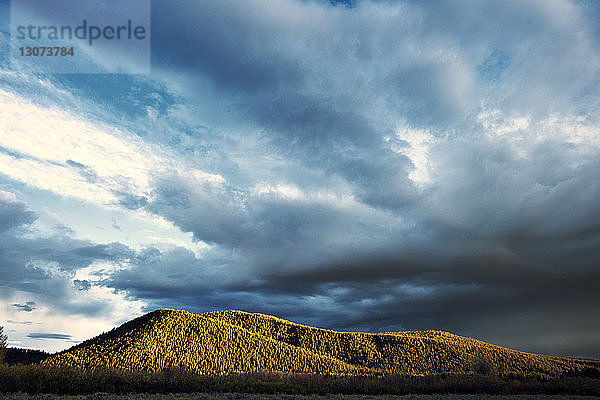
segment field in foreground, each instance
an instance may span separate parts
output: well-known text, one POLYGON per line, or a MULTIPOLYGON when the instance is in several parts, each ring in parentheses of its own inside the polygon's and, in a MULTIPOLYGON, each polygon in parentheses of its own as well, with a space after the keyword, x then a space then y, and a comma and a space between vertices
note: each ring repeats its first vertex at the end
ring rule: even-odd
POLYGON ((325 396, 315 395, 288 395, 284 394, 266 395, 256 394, 222 393, 213 394, 209 393, 156 395, 152 394, 120 395, 116 395, 97 393, 92 395, 80 396, 36 395, 20 394, 7 395, 1 398, 5 400, 240 400, 244 399, 251 400, 439 400, 443 399, 456 400, 474 400, 478 399, 487 400, 584 400, 598 399, 597 397, 581 396, 539 395, 459 395, 455 394, 441 395, 417 395, 395 396, 391 395, 383 396, 355 395, 329 395, 325 396))
POLYGON ((461 394, 530 395, 559 395, 600 396, 600 378, 565 376, 551 379, 503 377, 487 375, 406 376, 392 375, 378 377, 370 376, 344 376, 297 374, 250 373, 217 376, 199 375, 182 370, 168 370, 154 373, 111 370, 99 370, 87 371, 31 365, 0 366, 0 393, 15 393, 77 395, 92 395, 99 392, 116 394, 171 393, 239 393, 240 398, 244 398, 242 394, 273 395, 282 393, 289 395, 325 396, 330 394, 357 395, 461 394))

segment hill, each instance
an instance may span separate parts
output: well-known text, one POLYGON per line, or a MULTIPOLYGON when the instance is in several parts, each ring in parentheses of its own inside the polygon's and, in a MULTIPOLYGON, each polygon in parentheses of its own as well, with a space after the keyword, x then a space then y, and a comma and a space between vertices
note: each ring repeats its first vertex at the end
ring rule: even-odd
POLYGON ((6 353, 3 361, 9 365, 21 364, 25 365, 38 363, 43 360, 51 356, 51 354, 44 351, 28 349, 10 347, 6 349, 6 353))
POLYGON ((563 358, 530 354, 512 350, 443 332, 434 331, 375 334, 333 331, 300 325, 274 317, 237 311, 212 312, 201 315, 172 310, 158 310, 128 322, 115 329, 44 360, 43 365, 67 366, 88 370, 108 367, 123 370, 158 371, 175 367, 203 374, 215 374, 257 371, 329 374, 386 374, 423 375, 453 373, 477 373, 524 376, 544 376, 579 375, 600 369, 600 361, 563 358))
POLYGON ((305 349, 299 348, 247 330, 241 327, 216 319, 175 310, 158 310, 128 322, 114 330, 82 343, 43 361, 42 365, 66 366, 84 369, 111 368, 132 371, 139 370, 153 372, 171 368, 180 368, 202 374, 219 374, 233 372, 264 371, 282 371, 310 373, 359 374, 369 371, 323 354, 317 354, 305 349))
POLYGON ((600 367, 600 361, 580 360, 532 354, 513 350, 440 331, 402 332, 379 334, 339 332, 300 325, 270 316, 234 311, 206 313, 207 317, 227 322, 262 335, 267 335, 279 341, 312 351, 319 354, 325 354, 353 365, 364 367, 385 373, 416 375, 424 375, 444 373, 490 373, 502 375, 514 374, 519 376, 540 374, 553 376, 565 374, 576 374, 588 368, 600 367))

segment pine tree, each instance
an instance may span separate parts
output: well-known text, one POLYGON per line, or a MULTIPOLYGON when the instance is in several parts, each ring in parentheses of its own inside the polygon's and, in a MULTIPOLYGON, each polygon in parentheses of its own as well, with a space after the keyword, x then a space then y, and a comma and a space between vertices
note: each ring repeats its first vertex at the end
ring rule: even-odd
POLYGON ((8 336, 4 335, 3 328, 4 327, 0 326, 0 363, 4 360, 5 352, 6 354, 7 337, 8 336))

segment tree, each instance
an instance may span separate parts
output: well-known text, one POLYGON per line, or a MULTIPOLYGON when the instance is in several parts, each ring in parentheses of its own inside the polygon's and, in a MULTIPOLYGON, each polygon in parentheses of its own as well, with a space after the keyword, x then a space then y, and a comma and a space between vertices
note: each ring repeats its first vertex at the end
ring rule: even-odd
POLYGON ((3 328, 4 327, 0 326, 0 364, 3 360, 6 352, 7 338, 7 337, 8 336, 4 335, 3 328))

